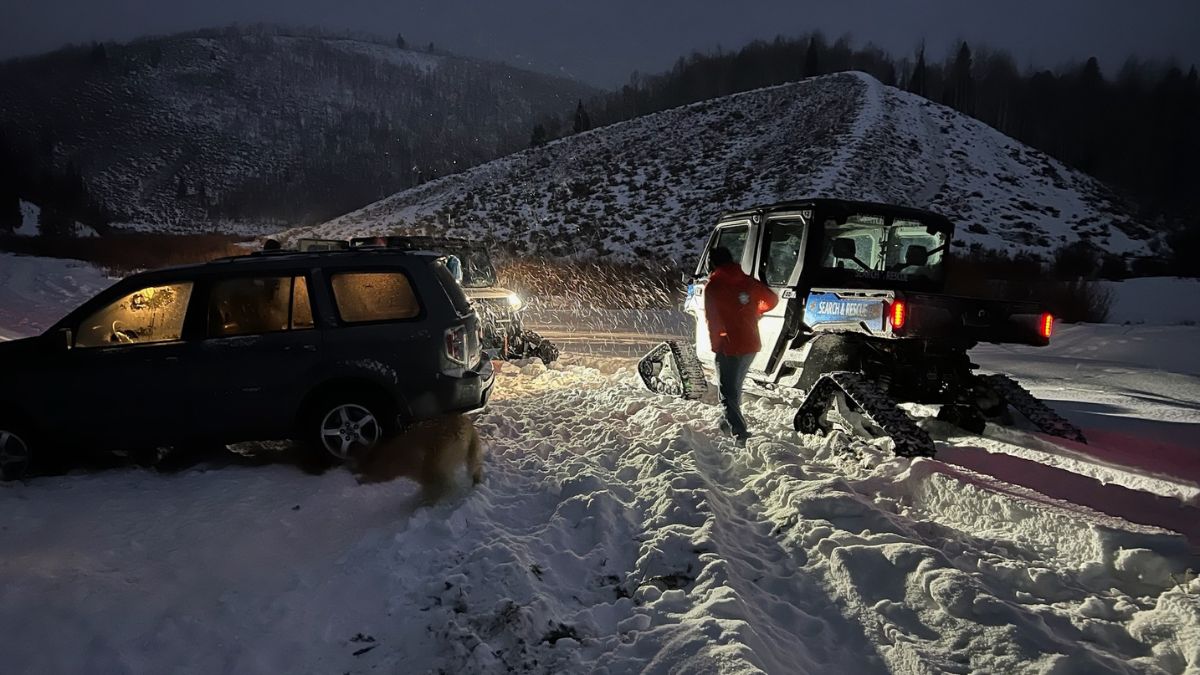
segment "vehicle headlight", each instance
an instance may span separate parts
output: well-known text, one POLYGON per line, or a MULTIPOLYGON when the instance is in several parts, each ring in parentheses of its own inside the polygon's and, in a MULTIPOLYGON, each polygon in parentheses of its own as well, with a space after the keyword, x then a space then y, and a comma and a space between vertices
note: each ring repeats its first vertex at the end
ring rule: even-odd
POLYGON ((510 292, 507 296, 507 299, 510 309, 515 312, 520 310, 524 304, 522 298, 518 294, 510 292))

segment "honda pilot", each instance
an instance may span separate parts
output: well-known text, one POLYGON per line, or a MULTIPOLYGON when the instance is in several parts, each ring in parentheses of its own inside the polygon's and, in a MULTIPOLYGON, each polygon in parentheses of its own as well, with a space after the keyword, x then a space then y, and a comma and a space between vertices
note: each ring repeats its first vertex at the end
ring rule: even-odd
POLYGON ((486 404, 494 381, 492 364, 481 348, 480 320, 440 254, 377 249, 306 253, 264 252, 191 266, 140 273, 124 279, 69 314, 41 336, 0 344, 0 477, 12 480, 79 455, 213 442, 218 443, 295 438, 326 459, 342 460, 387 436, 400 425, 446 413, 478 410, 486 404))

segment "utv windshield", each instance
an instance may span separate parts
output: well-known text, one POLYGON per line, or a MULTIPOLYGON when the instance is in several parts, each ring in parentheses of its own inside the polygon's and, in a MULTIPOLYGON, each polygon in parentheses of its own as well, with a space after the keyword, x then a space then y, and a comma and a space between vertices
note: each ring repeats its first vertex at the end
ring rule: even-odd
POLYGON ((825 221, 822 268, 857 278, 941 283, 944 273, 944 253, 947 247, 947 235, 918 221, 898 218, 888 220, 878 215, 853 215, 840 225, 832 220, 825 221))
POLYGON ((459 250, 448 253, 458 259, 461 275, 461 285, 466 288, 483 288, 495 286, 497 282, 495 272, 488 253, 484 251, 474 250, 459 250))

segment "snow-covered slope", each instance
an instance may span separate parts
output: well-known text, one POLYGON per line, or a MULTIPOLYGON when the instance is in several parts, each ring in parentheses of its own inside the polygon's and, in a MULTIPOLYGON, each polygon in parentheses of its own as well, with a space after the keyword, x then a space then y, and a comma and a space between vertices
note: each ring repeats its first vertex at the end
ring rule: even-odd
POLYGON ((480 238, 539 253, 691 261, 718 214, 724 210, 806 196, 832 196, 884 201, 940 210, 959 224, 957 240, 998 249, 1048 251, 1082 237, 1117 253, 1143 252, 1153 232, 1130 215, 1102 184, 955 111, 882 84, 862 73, 845 73, 735 95, 667 111, 571 137, 408 190, 317 227, 293 231, 292 235, 342 236, 415 227, 480 238))
POLYGON ((569 111, 577 99, 594 93, 582 84, 497 64, 355 40, 313 36, 260 27, 223 29, 104 45, 103 51, 80 48, 0 63, 0 127, 40 157, 49 153, 60 171, 70 162, 80 169, 90 189, 120 220, 163 231, 208 228, 214 220, 295 222, 318 213, 325 218, 380 198, 423 177, 455 171, 524 147, 535 120, 569 111))

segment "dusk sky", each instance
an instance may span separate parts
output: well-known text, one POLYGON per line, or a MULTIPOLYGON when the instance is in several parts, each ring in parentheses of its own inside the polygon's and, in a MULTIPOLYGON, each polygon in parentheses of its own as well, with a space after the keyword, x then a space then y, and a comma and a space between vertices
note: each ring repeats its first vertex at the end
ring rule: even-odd
POLYGON ((737 48, 751 39, 800 34, 819 28, 831 39, 848 32, 858 46, 870 40, 895 54, 908 54, 922 38, 935 58, 942 58, 958 38, 1009 50, 1022 66, 1052 67, 1096 55, 1111 75, 1131 53, 1155 60, 1175 56, 1184 67, 1200 62, 1200 3, 1195 0, 1156 0, 1147 4, 1117 0, 1013 0, 987 3, 956 0, 843 0, 839 2, 675 0, 505 0, 449 0, 404 2, 391 0, 0 0, 0 58, 44 52, 71 41, 118 40, 228 24, 261 22, 365 31, 389 37, 401 31, 412 44, 434 43, 451 51, 569 75, 600 86, 620 85, 634 69, 646 72, 662 71, 683 53, 716 47, 737 48))

